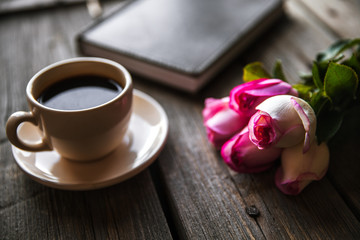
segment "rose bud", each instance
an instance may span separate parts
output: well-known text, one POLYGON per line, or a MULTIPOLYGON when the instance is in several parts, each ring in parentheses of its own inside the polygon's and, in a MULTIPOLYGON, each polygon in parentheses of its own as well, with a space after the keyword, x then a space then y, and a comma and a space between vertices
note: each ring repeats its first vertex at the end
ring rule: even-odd
POLYGON ((316 117, 314 112, 310 105, 302 99, 288 95, 279 95, 267 99, 255 108, 258 110, 251 118, 248 125, 250 134, 251 141, 261 149, 273 146, 283 148, 294 146, 303 141, 303 151, 306 152, 310 145, 311 141, 315 138, 316 124, 316 117))
POLYGON ((291 95, 298 96, 297 90, 293 89, 291 85, 281 80, 277 79, 260 79, 242 84, 232 89, 230 93, 230 107, 234 110, 239 113, 244 114, 250 117, 256 112, 255 107, 268 98, 277 95, 291 95))
POLYGON ((205 100, 205 107, 202 113, 204 121, 204 125, 206 128, 208 139, 217 149, 220 149, 222 145, 236 133, 242 129, 248 123, 249 117, 239 114, 229 108, 229 96, 224 98, 220 99, 209 98, 205 100))
POLYGON ((296 195, 300 193, 311 181, 316 180, 320 180, 325 174, 328 168, 329 162, 329 151, 328 147, 325 142, 317 146, 317 141, 313 141, 308 151, 305 153, 302 152, 302 144, 299 144, 293 147, 284 149, 281 156, 281 164, 280 168, 276 171, 275 181, 276 185, 283 193, 291 195, 296 195))
POLYGON ((224 144, 221 150, 221 155, 227 165, 232 169, 237 172, 244 173, 251 173, 260 172, 265 170, 272 166, 275 160, 279 158, 281 153, 282 149, 278 148, 269 148, 260 150, 257 146, 252 143, 249 138, 249 132, 246 126, 240 133, 236 135, 224 144))

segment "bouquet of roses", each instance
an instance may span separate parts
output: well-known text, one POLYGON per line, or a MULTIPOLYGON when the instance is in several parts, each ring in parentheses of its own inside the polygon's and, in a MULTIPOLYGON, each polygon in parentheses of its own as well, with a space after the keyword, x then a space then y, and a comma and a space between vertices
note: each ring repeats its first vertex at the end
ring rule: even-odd
POLYGON ((293 85, 288 83, 283 73, 281 62, 276 63, 270 75, 259 62, 248 64, 244 69, 243 83, 233 88, 228 96, 221 99, 209 98, 205 100, 205 107, 203 111, 203 116, 208 138, 215 148, 221 149, 221 155, 225 162, 232 170, 242 173, 255 173, 269 169, 280 157, 281 163, 275 174, 275 184, 283 193, 293 195, 299 194, 312 180, 320 180, 326 173, 330 157, 327 143, 335 134, 340 127, 345 113, 354 107, 360 105, 360 91, 358 86, 360 70, 360 39, 340 40, 317 55, 313 65, 311 74, 301 76, 302 83, 293 85))

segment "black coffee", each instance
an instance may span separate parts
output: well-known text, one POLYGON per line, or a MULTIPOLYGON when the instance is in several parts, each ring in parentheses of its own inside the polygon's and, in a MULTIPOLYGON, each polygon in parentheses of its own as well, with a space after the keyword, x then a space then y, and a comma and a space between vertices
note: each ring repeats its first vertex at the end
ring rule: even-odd
POLYGON ((107 102, 117 96, 122 91, 122 87, 115 81, 105 77, 89 75, 85 75, 65 79, 52 85, 43 92, 37 100, 42 104, 48 107, 61 110, 77 110, 89 108, 97 106, 107 102))

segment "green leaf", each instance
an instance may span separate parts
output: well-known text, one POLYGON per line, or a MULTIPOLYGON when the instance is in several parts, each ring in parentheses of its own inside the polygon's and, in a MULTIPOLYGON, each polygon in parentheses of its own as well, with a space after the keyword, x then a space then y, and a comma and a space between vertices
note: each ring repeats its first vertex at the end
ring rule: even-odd
POLYGON ((319 143, 324 142, 328 142, 336 133, 340 128, 343 121, 344 114, 339 112, 331 111, 330 111, 317 117, 317 128, 316 135, 319 143))
MULTIPOLYGON (((360 129, 360 124, 359 126, 360 118, 360 106, 356 106, 356 107, 350 109, 345 112, 344 113, 343 121, 339 130, 336 134, 331 140, 331 145, 335 146, 339 144, 345 144, 349 142, 358 142, 360 129)), ((330 145, 329 146, 331 149, 330 145)))
POLYGON ((331 100, 334 104, 340 107, 346 106, 347 104, 355 99, 359 80, 355 71, 351 68, 347 66, 331 62, 329 65, 325 78, 324 87, 325 93, 331 100))
POLYGON ((306 85, 300 84, 296 84, 291 86, 298 91, 299 97, 305 100, 306 101, 310 101, 311 95, 312 89, 313 91, 313 86, 306 85))
POLYGON ((319 76, 320 79, 323 83, 324 81, 324 80, 329 64, 329 62, 316 62, 315 60, 314 64, 316 64, 317 69, 319 76))
POLYGON ((360 57, 358 60, 358 56, 357 58, 356 54, 353 54, 351 57, 343 62, 342 63, 342 64, 352 68, 357 74, 359 77, 360 73, 360 57))
POLYGON ((323 89, 323 81, 320 75, 319 69, 317 64, 316 63, 315 61, 312 68, 313 81, 316 87, 320 89, 323 89))
POLYGON ((277 60, 274 66, 273 71, 273 78, 279 79, 284 81, 287 82, 287 80, 283 71, 282 64, 283 63, 279 60, 277 60))
POLYGON ((271 78, 271 75, 266 71, 261 62, 254 62, 249 64, 248 64, 244 67, 243 72, 243 80, 244 82, 248 82, 259 79, 264 78, 271 78))
POLYGON ((338 60, 340 59, 336 59, 337 56, 344 51, 348 49, 357 45, 360 45, 360 39, 344 39, 346 40, 341 40, 332 44, 329 48, 324 51, 319 53, 316 57, 316 60, 319 62, 334 60, 334 59, 338 60))
POLYGON ((316 114, 317 115, 321 114, 329 105, 330 104, 329 100, 330 99, 325 96, 323 91, 319 90, 313 93, 311 97, 310 104, 316 114))
POLYGON ((305 85, 311 85, 313 82, 313 77, 311 73, 299 72, 299 77, 303 80, 305 85))

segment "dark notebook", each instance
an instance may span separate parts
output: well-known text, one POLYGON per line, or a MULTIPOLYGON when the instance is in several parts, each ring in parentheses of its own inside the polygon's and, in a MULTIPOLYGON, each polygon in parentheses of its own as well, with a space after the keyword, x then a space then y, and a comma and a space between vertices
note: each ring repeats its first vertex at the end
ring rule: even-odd
POLYGON ((153 80, 160 82, 191 92, 196 92, 255 38, 282 14, 282 0, 135 0, 126 5, 113 14, 94 24, 79 35, 77 40, 79 51, 85 55, 103 57, 117 61, 124 66, 132 73, 141 75, 153 80))

